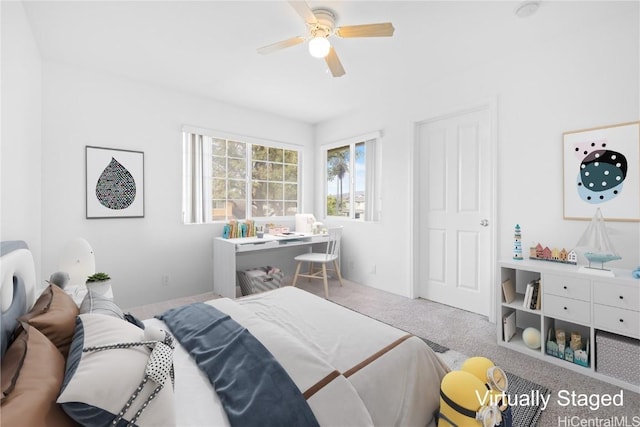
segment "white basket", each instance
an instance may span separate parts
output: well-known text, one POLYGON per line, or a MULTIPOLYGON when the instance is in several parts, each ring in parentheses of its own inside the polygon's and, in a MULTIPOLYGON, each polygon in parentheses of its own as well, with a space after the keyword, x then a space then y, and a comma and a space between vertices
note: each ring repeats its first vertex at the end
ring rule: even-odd
POLYGON ((242 294, 244 296, 281 287, 284 276, 283 272, 276 268, 267 266, 241 271, 237 271, 237 275, 242 294))
POLYGON ((602 373, 628 382, 636 385, 640 385, 640 340, 635 339, 601 331, 597 331, 596 336, 596 359, 597 363, 596 370, 602 373))

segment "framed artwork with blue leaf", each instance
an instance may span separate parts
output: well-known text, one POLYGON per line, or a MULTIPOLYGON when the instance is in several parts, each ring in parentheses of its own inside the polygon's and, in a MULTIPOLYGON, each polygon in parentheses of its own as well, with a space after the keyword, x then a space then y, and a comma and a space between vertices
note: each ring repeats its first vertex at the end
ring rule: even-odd
POLYGON ((86 146, 86 219, 109 218, 139 218, 144 217, 144 152, 91 146, 86 146))
POLYGON ((606 221, 640 221, 640 122, 632 122, 563 133, 563 142, 564 218, 590 220, 599 207, 606 221))

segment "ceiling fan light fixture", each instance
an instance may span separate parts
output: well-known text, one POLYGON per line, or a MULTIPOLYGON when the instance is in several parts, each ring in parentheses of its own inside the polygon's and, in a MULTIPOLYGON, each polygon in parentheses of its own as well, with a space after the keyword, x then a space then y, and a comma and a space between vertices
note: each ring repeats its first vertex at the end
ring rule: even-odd
POLYGON ((329 52, 331 47, 330 43, 326 37, 322 37, 318 36, 311 39, 308 44, 309 50, 310 55, 316 58, 323 58, 327 56, 329 52))
POLYGON ((258 48, 257 53, 266 54, 307 42, 310 55, 317 58, 323 58, 327 65, 333 77, 340 77, 345 75, 345 71, 335 50, 328 39, 333 36, 341 39, 371 37, 393 37, 394 28, 391 22, 376 23, 336 27, 337 14, 331 9, 322 7, 311 9, 305 0, 289 0, 289 3, 297 13, 304 21, 307 27, 307 34, 294 37, 258 48))

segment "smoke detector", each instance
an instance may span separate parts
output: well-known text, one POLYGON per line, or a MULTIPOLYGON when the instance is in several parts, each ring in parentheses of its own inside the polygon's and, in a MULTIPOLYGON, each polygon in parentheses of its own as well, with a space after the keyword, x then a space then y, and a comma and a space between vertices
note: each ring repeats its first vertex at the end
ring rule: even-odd
POLYGON ((540 1, 530 0, 529 1, 525 1, 519 4, 514 11, 517 16, 521 18, 526 18, 531 16, 536 13, 540 5, 540 1))

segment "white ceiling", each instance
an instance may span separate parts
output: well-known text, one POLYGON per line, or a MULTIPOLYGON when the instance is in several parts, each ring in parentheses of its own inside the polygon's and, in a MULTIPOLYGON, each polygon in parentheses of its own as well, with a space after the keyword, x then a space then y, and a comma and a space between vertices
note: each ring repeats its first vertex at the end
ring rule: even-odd
POLYGON ((532 44, 549 42, 553 38, 588 29, 607 16, 612 9, 610 2, 542 2, 536 15, 525 19, 516 17, 513 10, 520 2, 508 1, 487 2, 483 1, 312 1, 308 2, 311 7, 328 6, 338 13, 338 26, 391 21, 396 29, 393 38, 341 39, 333 38, 332 42, 346 71, 345 77, 333 78, 327 71, 324 61, 310 57, 304 44, 266 55, 257 54, 256 48, 307 32, 302 19, 286 1, 69 1, 25 1, 25 10, 44 59, 120 75, 232 104, 273 113, 309 123, 319 123, 381 99, 390 91, 407 90, 406 82, 431 81, 481 63, 512 55, 532 44))

